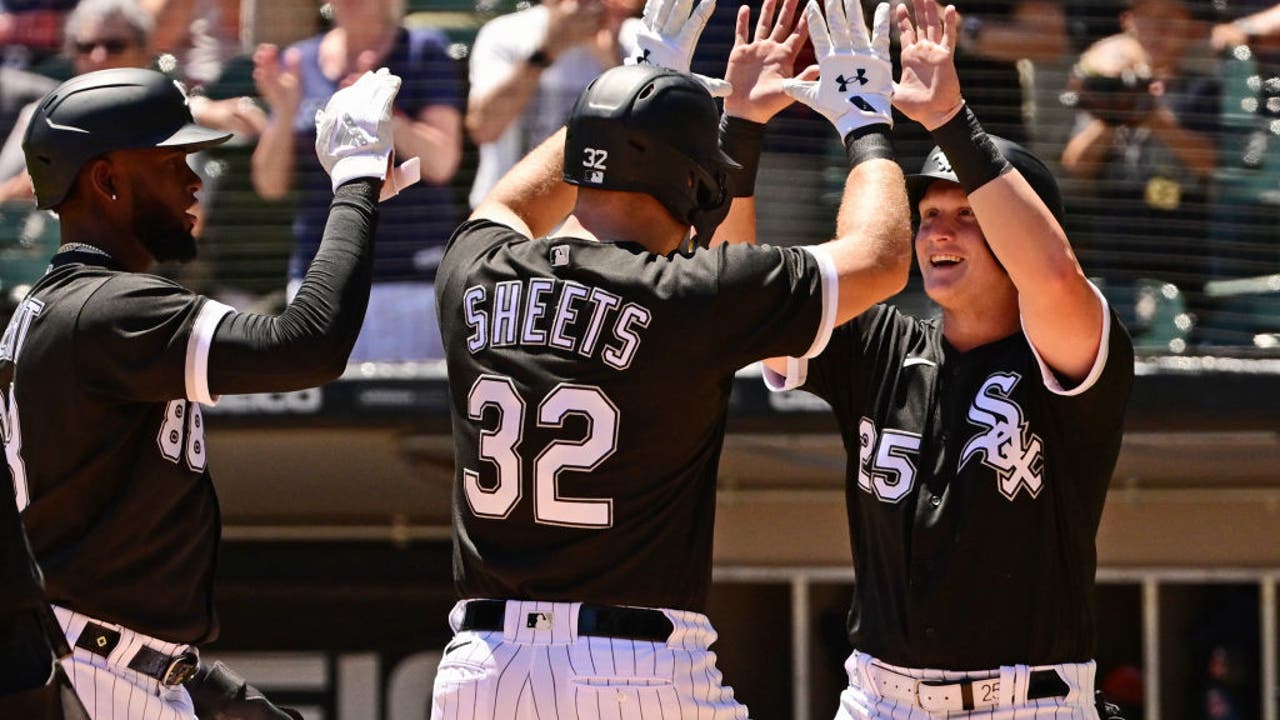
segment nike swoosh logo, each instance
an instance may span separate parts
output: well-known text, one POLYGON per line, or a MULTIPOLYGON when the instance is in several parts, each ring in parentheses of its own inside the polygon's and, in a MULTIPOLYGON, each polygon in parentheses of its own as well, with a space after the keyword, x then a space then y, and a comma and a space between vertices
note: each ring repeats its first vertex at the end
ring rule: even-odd
POLYGON ((447 654, 452 651, 458 648, 468 644, 473 641, 469 639, 463 639, 450 644, 446 647, 444 653, 447 654))
POLYGON ((904 368, 916 365, 923 365, 937 367, 937 362, 921 357, 908 357, 903 360, 902 367, 904 368))

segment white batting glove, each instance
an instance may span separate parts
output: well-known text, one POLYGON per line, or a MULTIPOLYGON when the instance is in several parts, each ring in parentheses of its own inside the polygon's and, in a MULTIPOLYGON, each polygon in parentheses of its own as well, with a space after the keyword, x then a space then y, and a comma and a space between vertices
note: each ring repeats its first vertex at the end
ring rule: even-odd
POLYGON ((809 0, 806 9, 810 35, 819 63, 820 77, 818 81, 784 80, 784 93, 809 106, 832 122, 843 140, 850 132, 867 125, 882 123, 892 126, 891 112, 893 89, 891 63, 889 55, 889 4, 881 2, 875 10, 873 38, 869 43, 859 0, 833 0, 825 0, 826 20, 819 10, 816 0, 809 0))
MULTIPOLYGON (((392 105, 402 79, 383 68, 376 72, 367 72, 351 85, 336 92, 324 108, 316 111, 316 153, 322 165, 331 177, 333 190, 351 179, 364 177, 386 180, 392 148, 392 105)), ((408 163, 393 175, 392 189, 396 191, 410 183, 409 178, 417 169, 408 163)))
MULTIPOLYGON (((642 19, 642 27, 636 35, 637 54, 626 58, 625 65, 648 64, 689 74, 693 54, 700 36, 715 9, 715 0, 701 0, 695 9, 692 0, 647 0, 642 19)), ((723 97, 732 93, 732 86, 726 81, 695 74, 691 74, 715 97, 723 97)))

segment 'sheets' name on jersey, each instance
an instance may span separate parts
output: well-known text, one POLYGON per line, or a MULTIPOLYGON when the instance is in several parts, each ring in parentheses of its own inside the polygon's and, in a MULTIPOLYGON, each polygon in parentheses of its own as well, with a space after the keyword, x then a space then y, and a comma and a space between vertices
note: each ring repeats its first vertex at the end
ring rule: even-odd
POLYGON ((463 296, 464 320, 472 332, 466 341, 468 349, 473 355, 487 348, 518 346, 555 348, 590 358, 597 357, 608 366, 622 371, 630 365, 642 342, 641 330, 649 326, 653 314, 645 307, 633 302, 624 302, 620 296, 597 287, 547 278, 499 282, 491 288, 479 285, 468 288, 463 296))

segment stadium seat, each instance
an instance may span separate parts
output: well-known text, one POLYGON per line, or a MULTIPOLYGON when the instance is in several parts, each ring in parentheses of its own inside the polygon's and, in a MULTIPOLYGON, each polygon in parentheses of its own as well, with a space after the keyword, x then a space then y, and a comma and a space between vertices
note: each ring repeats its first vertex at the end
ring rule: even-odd
POLYGON ((1099 278, 1092 278, 1093 282, 1097 285, 1131 334, 1136 351, 1181 353, 1187 349, 1189 336, 1194 326, 1194 319, 1186 312, 1186 302, 1180 289, 1174 284, 1157 279, 1145 278, 1128 283, 1109 283, 1099 278))
POLYGON ((53 254, 60 242, 59 224, 56 215, 49 212, 39 211, 29 202, 0 203, 0 289, 7 293, 14 287, 31 284, 43 274, 53 254))

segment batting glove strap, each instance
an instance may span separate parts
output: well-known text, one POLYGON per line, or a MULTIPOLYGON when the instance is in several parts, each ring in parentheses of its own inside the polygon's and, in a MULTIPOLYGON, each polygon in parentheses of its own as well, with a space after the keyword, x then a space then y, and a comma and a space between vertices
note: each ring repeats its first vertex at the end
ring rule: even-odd
POLYGON ((864 126, 849 133, 844 140, 846 152, 850 168, 872 159, 882 159, 895 160, 896 156, 891 137, 891 126, 880 124, 873 124, 864 126))
POLYGON ((316 150, 318 159, 330 176, 334 190, 347 181, 361 177, 385 179, 392 147, 392 104, 402 81, 383 67, 376 72, 367 72, 353 84, 336 92, 324 108, 316 112, 316 150))

